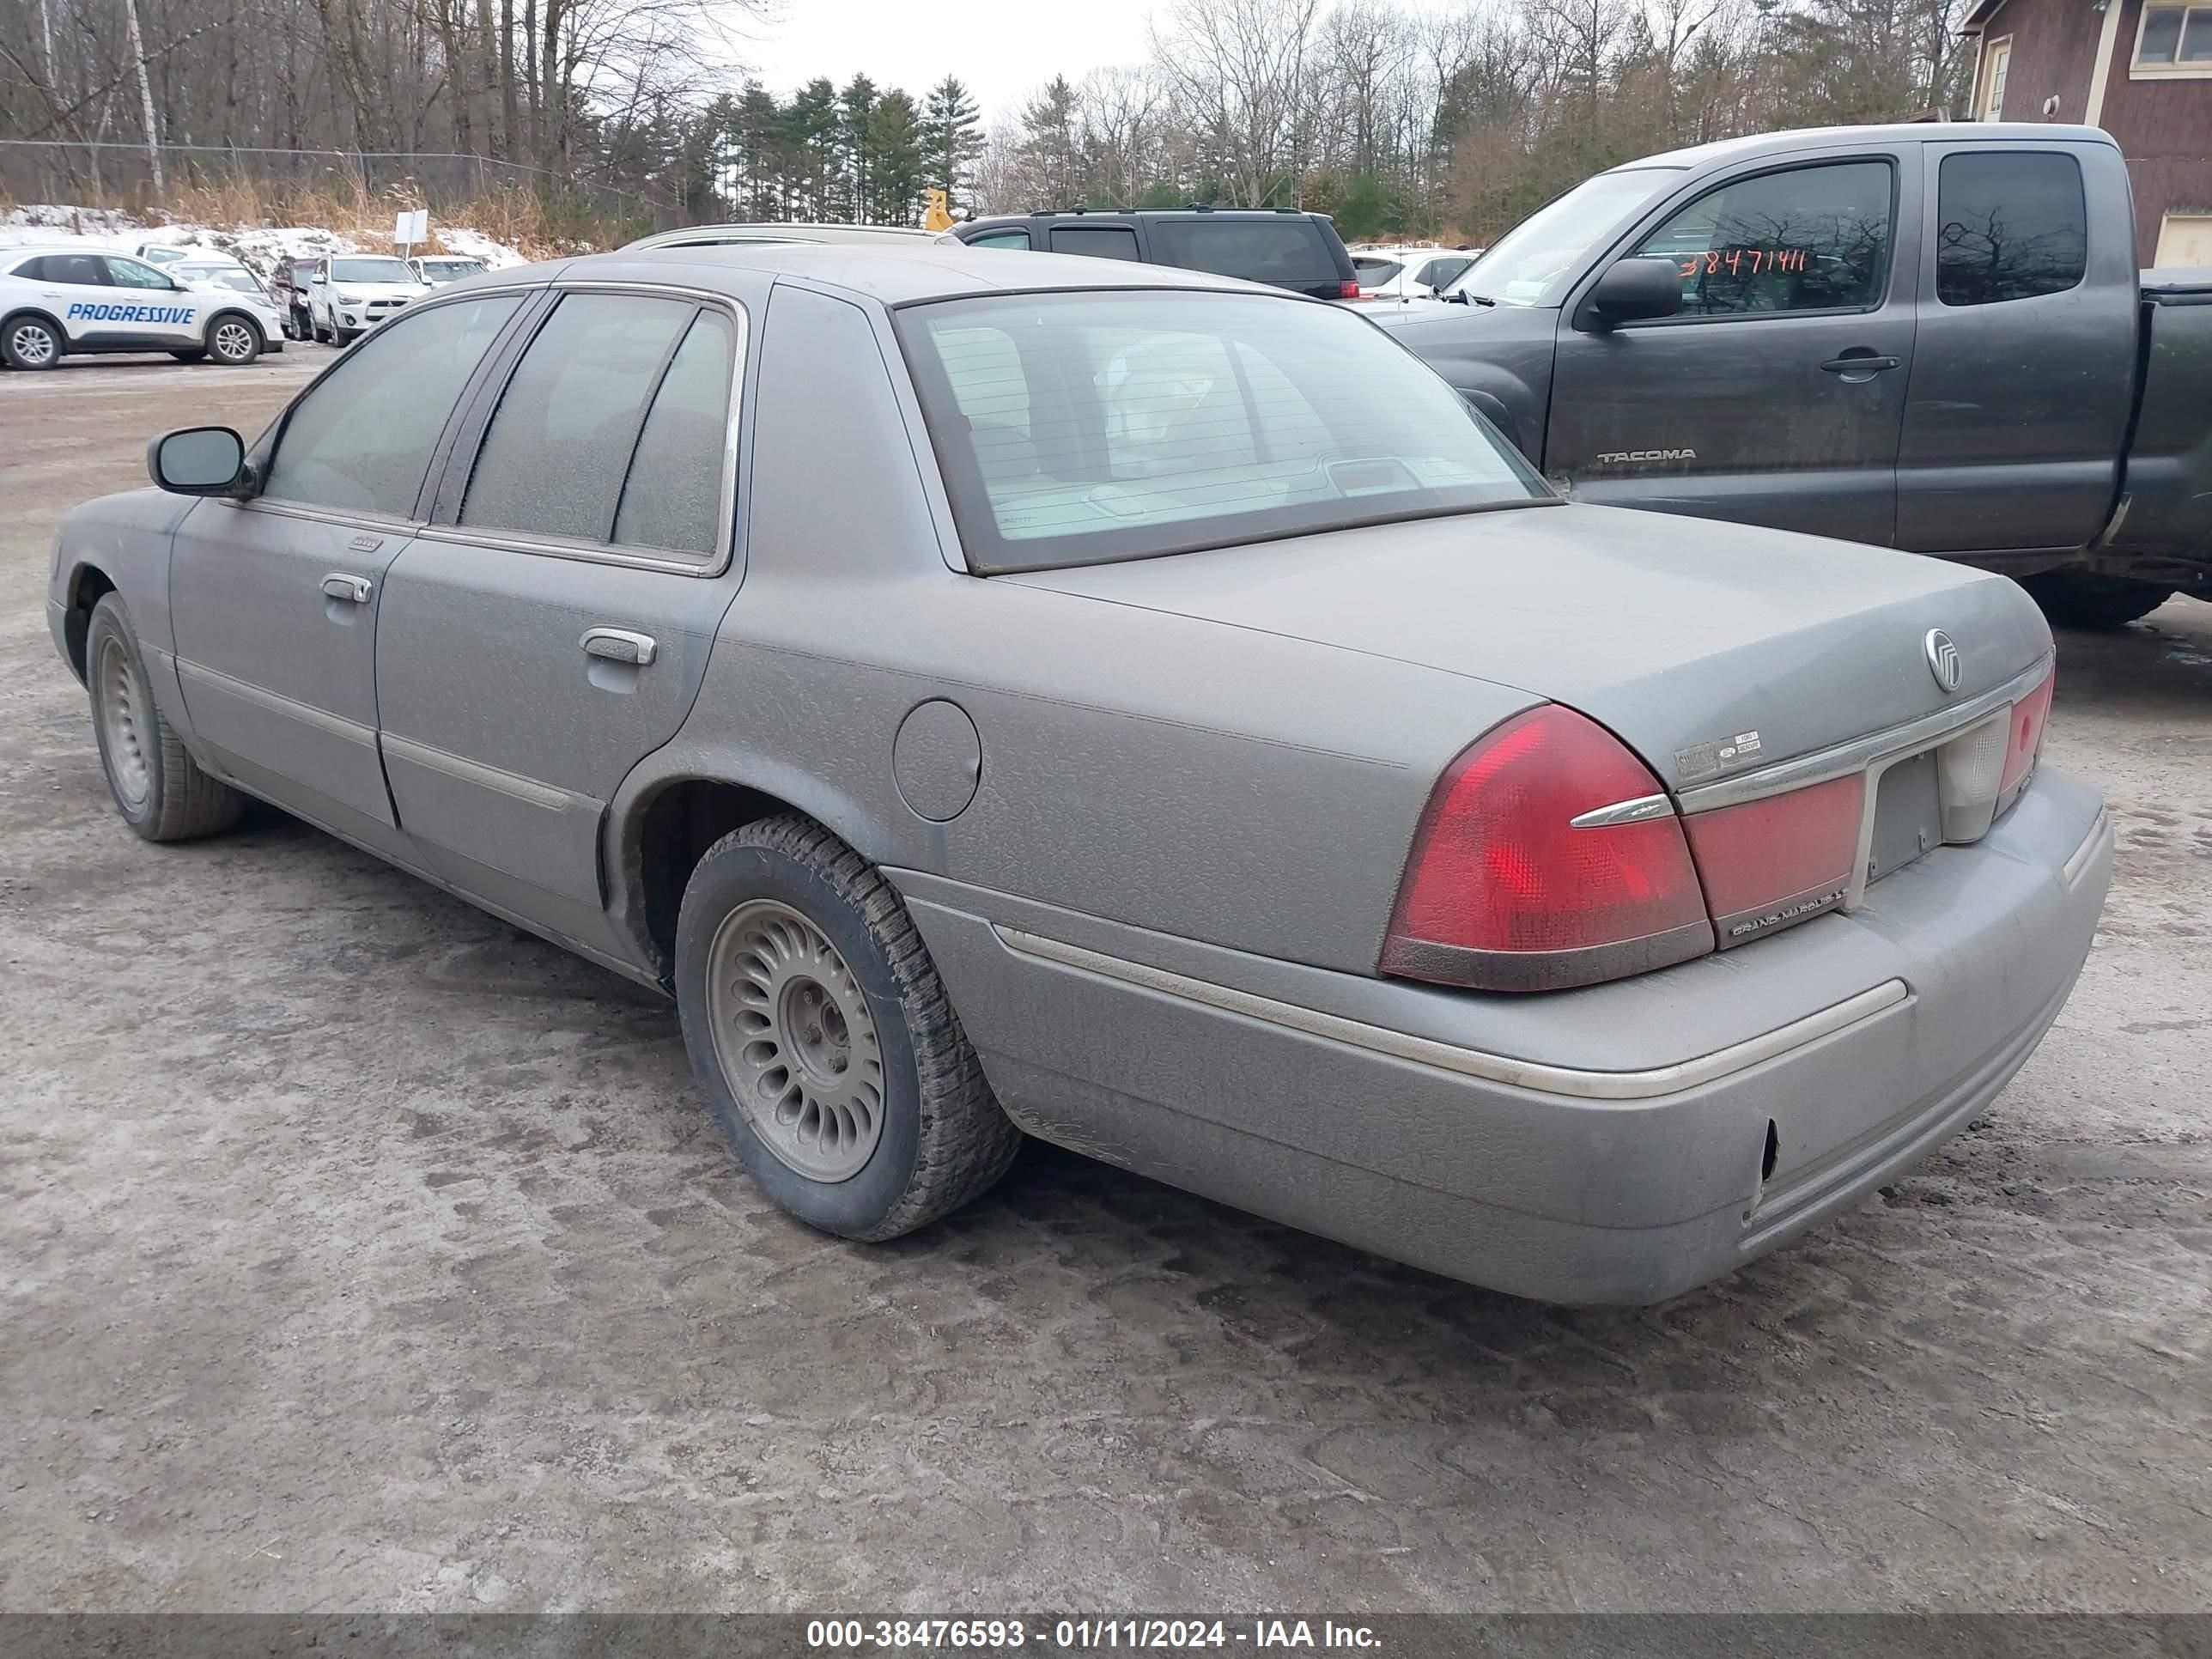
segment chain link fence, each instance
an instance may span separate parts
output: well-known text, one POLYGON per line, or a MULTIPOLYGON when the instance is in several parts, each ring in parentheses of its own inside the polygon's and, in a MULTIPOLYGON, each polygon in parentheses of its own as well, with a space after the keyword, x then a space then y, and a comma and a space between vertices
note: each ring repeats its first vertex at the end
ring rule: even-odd
POLYGON ((582 217, 632 224, 649 223, 665 212, 642 195, 520 164, 454 153, 380 152, 0 139, 0 196, 21 203, 64 203, 158 209, 178 190, 246 186, 269 198, 311 195, 359 200, 384 198, 398 204, 428 207, 435 216, 500 194, 528 196, 582 217))

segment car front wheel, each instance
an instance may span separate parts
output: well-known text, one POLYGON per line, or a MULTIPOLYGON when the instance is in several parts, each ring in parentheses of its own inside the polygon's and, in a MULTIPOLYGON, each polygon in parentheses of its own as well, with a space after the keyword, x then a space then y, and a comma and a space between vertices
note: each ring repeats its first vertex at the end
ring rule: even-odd
POLYGON ((86 663, 96 739, 105 776, 121 815, 137 834, 148 841, 166 842, 208 835, 230 827, 241 813, 244 797, 201 769, 164 720, 155 701, 130 621, 118 597, 109 592, 94 607, 87 632, 86 663))
POLYGON ((1018 1151, 1022 1137, 995 1102, 915 927, 896 890, 854 851, 812 820, 789 815, 749 824, 714 844, 690 878, 678 916, 675 982, 689 1058, 726 1139, 755 1181, 776 1204, 811 1225, 847 1237, 878 1242, 915 1231, 975 1198, 1000 1179, 1018 1151))
POLYGON ((50 369, 58 366, 64 349, 58 331, 45 319, 34 317, 19 317, 9 321, 0 338, 0 356, 11 368, 27 370, 50 369))
POLYGON ((232 314, 217 318, 210 333, 206 350, 210 359, 225 366, 238 367, 251 365, 261 355, 264 346, 258 329, 247 319, 232 314))

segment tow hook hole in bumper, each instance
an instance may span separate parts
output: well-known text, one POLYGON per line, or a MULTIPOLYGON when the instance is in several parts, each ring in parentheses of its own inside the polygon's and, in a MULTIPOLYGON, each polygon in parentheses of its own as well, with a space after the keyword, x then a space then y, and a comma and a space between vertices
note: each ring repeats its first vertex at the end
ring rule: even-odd
POLYGON ((1778 1128, 1775 1120, 1770 1119, 1766 1122, 1764 1145, 1760 1160, 1759 1182, 1745 1212, 1745 1220, 1749 1221, 1757 1212, 1766 1186, 1774 1175, 1778 1158, 1778 1128))

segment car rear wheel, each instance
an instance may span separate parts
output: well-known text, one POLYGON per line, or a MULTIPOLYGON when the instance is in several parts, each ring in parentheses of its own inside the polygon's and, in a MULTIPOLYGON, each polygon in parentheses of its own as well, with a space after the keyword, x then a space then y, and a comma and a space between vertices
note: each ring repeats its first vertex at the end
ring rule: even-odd
POLYGON ((130 620, 118 596, 105 594, 94 610, 87 634, 87 670, 96 738, 106 781, 122 817, 142 838, 156 842, 185 839, 218 832, 234 823, 245 805, 242 795, 202 769, 164 720, 155 702, 130 620))
POLYGON ((749 824, 714 844, 694 870, 680 906, 675 985, 690 1063, 727 1140, 756 1182, 779 1206, 817 1228, 857 1240, 887 1240, 921 1227, 978 1196, 1002 1176, 1022 1139, 994 1098, 920 937, 898 895, 873 867, 817 823, 791 815, 749 824))
POLYGON ((0 337, 0 356, 10 368, 28 370, 49 369, 57 367, 64 350, 61 336, 54 325, 39 317, 19 317, 10 319, 0 337))
POLYGON ((264 345, 258 328, 248 319, 234 315, 225 315, 216 319, 210 332, 206 350, 208 356, 223 366, 240 367, 252 365, 262 353, 264 345))
POLYGON ((2172 586, 2073 570, 2057 570, 2027 576, 2020 580, 2053 626, 2074 630, 2102 631, 2116 629, 2147 615, 2165 603, 2177 591, 2172 586))

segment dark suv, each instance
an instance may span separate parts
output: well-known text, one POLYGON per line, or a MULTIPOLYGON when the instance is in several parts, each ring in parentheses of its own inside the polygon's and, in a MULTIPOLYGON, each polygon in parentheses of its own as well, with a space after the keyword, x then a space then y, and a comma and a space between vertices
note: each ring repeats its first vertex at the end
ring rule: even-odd
POLYGON ((1292 210, 1235 210, 1199 206, 1176 210, 1074 210, 986 217, 958 226, 945 235, 971 246, 1057 252, 1170 265, 1259 282, 1324 299, 1355 299, 1360 292, 1352 262, 1329 216, 1292 210))

